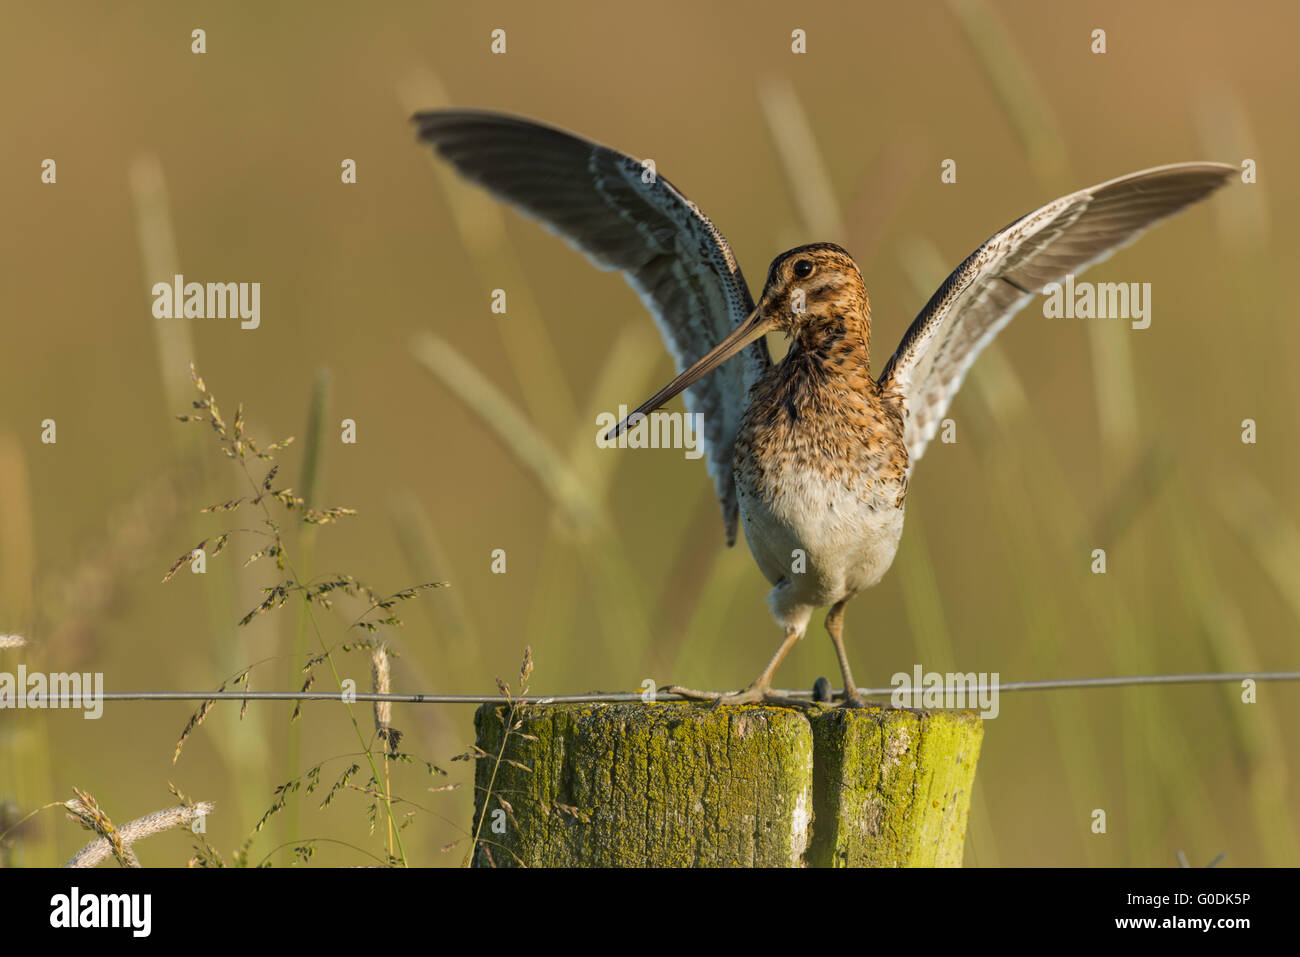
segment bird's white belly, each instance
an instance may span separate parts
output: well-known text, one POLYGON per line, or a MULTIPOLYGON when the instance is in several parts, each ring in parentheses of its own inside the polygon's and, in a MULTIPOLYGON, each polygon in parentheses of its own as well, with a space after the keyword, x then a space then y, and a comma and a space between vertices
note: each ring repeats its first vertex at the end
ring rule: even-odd
POLYGON ((795 606, 820 607, 833 604, 877 583, 887 571, 896 552, 903 525, 903 510, 896 490, 876 492, 864 479, 847 484, 827 478, 815 469, 791 468, 769 478, 767 495, 738 483, 739 509, 749 547, 765 576, 776 586, 770 599, 778 618, 786 617, 783 608, 793 610, 795 606))

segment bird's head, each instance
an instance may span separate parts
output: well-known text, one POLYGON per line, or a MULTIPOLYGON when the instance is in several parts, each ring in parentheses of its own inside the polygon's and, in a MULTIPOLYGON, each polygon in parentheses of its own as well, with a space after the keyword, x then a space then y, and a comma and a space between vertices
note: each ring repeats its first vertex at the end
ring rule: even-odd
POLYGON ((840 346, 866 351, 869 336, 870 306, 859 269, 847 251, 833 243, 817 243, 794 248, 773 259, 758 306, 728 336, 615 427, 608 437, 621 433, 633 415, 650 413, 770 332, 781 331, 790 336, 794 346, 806 350, 827 350, 840 346))
POLYGON ((865 337, 869 329, 870 306, 862 276, 852 257, 840 246, 830 243, 817 243, 794 248, 773 259, 756 311, 760 323, 766 331, 777 330, 784 332, 798 345, 811 348, 851 336, 865 337))

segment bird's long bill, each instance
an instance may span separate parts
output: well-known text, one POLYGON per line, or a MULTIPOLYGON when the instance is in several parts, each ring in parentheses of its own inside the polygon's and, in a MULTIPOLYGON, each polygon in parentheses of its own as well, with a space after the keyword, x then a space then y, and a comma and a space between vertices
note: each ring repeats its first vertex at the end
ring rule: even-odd
POLYGON ((721 342, 657 393, 641 405, 606 434, 606 440, 613 439, 625 431, 632 417, 646 414, 655 410, 720 366, 756 340, 776 328, 776 323, 762 317, 759 309, 755 309, 739 326, 721 342))

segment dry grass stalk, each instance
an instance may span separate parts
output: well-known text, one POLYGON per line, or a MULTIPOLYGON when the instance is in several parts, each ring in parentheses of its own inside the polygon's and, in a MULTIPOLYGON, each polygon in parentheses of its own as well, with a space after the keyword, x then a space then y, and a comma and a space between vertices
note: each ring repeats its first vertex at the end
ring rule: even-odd
POLYGON ((123 867, 140 867, 131 845, 151 835, 179 826, 188 826, 196 819, 212 812, 214 805, 208 802, 176 807, 133 820, 120 828, 115 827, 92 795, 74 787, 77 797, 64 803, 70 818, 85 828, 98 834, 99 838, 85 846, 63 866, 73 868, 90 868, 113 855, 123 867))

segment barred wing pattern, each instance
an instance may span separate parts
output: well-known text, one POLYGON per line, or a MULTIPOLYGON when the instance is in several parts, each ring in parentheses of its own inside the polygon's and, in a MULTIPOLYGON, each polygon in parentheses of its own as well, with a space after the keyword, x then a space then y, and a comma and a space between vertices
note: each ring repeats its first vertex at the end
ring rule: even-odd
POLYGON ((1060 198, 1011 223, 986 241, 945 280, 906 332, 896 352, 883 369, 878 382, 902 395, 905 408, 904 440, 909 454, 909 469, 920 459, 975 358, 1006 324, 1046 284, 1060 281, 1069 273, 1077 274, 1134 241, 1147 228, 1212 193, 1239 171, 1235 167, 1214 163, 1181 163, 1139 171, 1060 198))
MULTIPOLYGON (((413 116, 420 137, 467 178, 563 238, 601 269, 621 271, 651 313, 681 373, 731 332, 752 312, 754 302, 729 245, 709 219, 664 177, 649 174, 641 162, 621 152, 549 126, 505 114, 461 109, 423 112, 413 116)), ((735 542, 737 523, 737 503, 732 468, 733 445, 750 389, 771 361, 762 340, 685 391, 687 409, 704 413, 705 460, 721 503, 728 545, 735 542)))

